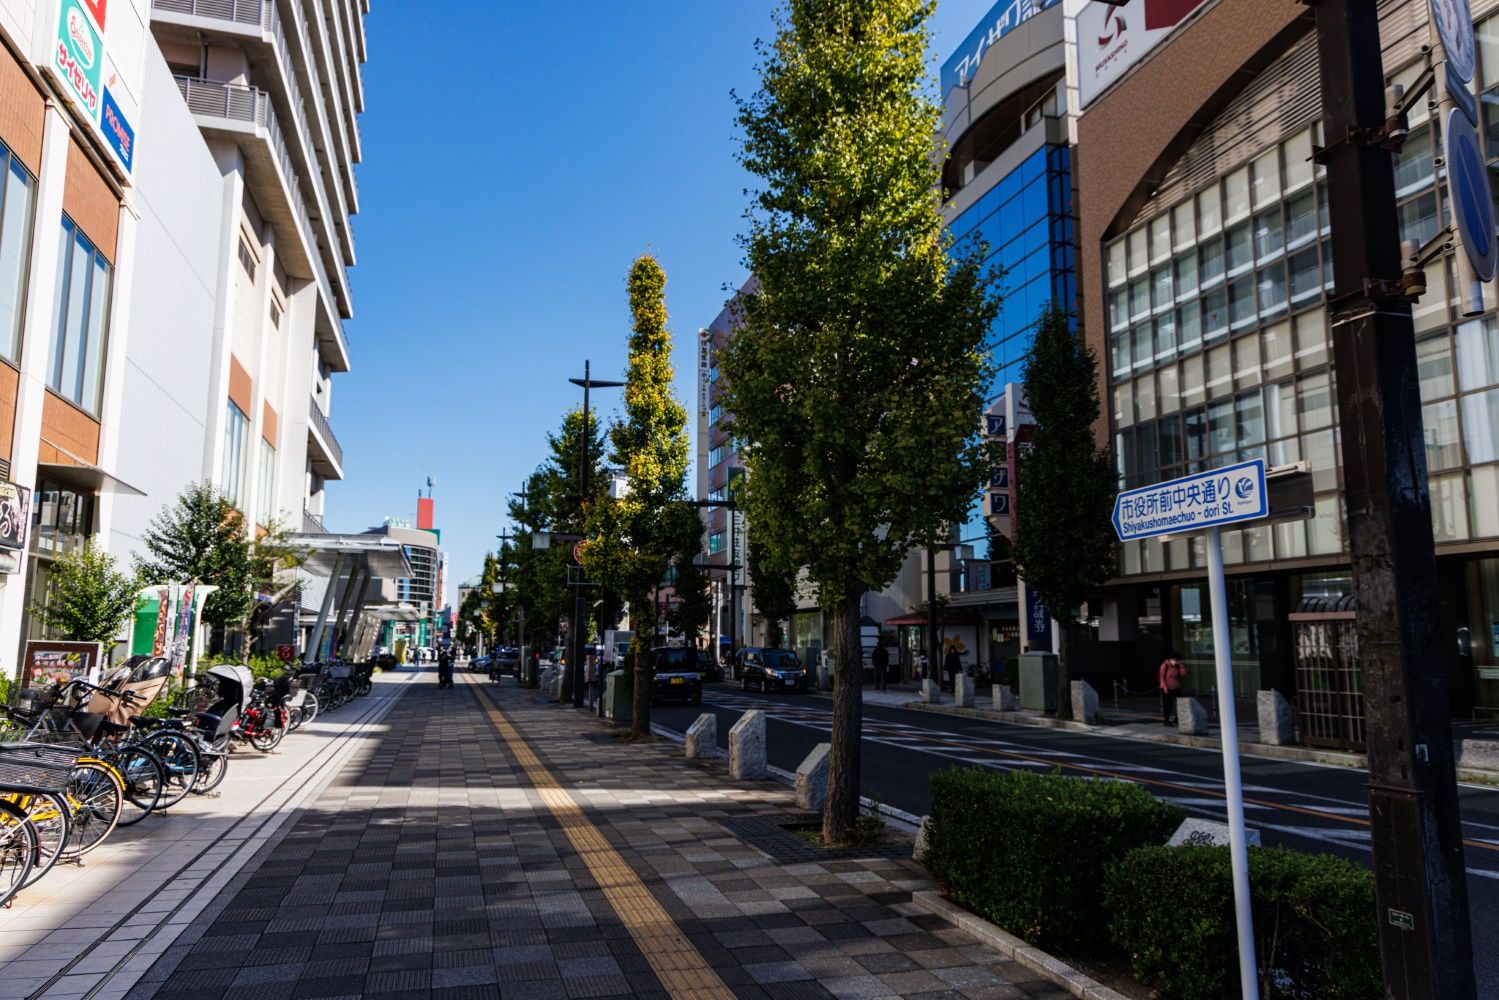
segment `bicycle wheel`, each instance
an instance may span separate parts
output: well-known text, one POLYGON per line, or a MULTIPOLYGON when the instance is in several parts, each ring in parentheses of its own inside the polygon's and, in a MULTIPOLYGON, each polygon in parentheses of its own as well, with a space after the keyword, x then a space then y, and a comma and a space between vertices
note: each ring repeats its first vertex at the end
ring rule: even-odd
POLYGON ((72 826, 63 858, 71 860, 89 852, 105 840, 118 824, 124 805, 123 782, 113 769, 100 761, 84 759, 76 763, 68 784, 67 797, 72 808, 72 826))
POLYGON ((157 810, 165 810, 178 803, 191 791, 200 770, 200 756, 192 740, 180 733, 164 731, 152 734, 141 743, 162 762, 165 773, 165 780, 157 810))
POLYGON ((214 790, 222 781, 227 771, 228 753, 209 749, 201 755, 202 765, 197 782, 192 790, 196 794, 205 794, 214 790))
POLYGON ((165 783, 164 769, 159 759, 149 750, 140 746, 127 746, 112 754, 109 761, 124 782, 124 798, 118 822, 118 826, 129 826, 139 822, 159 805, 165 783))
POLYGON ((372 690, 372 680, 368 677, 362 678, 357 690, 358 696, 368 696, 372 690))
POLYGON ((316 719, 321 709, 321 704, 316 694, 309 690, 306 694, 306 698, 302 707, 302 724, 310 724, 316 719))
POLYGON ((38 848, 38 834, 21 807, 0 799, 0 905, 7 904, 26 883, 34 866, 38 848))
POLYGON ((249 741, 254 748, 263 753, 269 753, 277 747, 285 735, 285 729, 277 727, 266 727, 258 730, 249 737, 249 741))
POLYGON ((28 817, 38 836, 38 849, 31 872, 23 884, 23 888, 34 884, 49 872, 63 854, 71 828, 70 812, 66 801, 62 796, 52 795, 27 796, 24 800, 28 817))

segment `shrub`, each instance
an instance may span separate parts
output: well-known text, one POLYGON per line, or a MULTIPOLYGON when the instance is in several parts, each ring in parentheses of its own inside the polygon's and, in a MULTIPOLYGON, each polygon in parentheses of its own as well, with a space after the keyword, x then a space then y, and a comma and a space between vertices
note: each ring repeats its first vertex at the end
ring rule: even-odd
POLYGON ((933 774, 927 853, 922 857, 950 899, 1035 945, 1084 953, 1107 947, 1102 888, 1107 867, 1139 846, 1164 843, 1186 814, 1175 805, 1158 801, 1142 787, 1129 783, 981 769, 961 769, 933 774))
MULTIPOLYGON (((1266 997, 1354 1000, 1382 997, 1373 874, 1346 860, 1277 848, 1249 849, 1250 882, 1261 993, 1266 997)), ((1111 938, 1130 957, 1136 977, 1165 1000, 1210 1000, 1237 995, 1238 966, 1230 855, 1227 847, 1143 847, 1132 852, 1109 871, 1105 891, 1111 938)))

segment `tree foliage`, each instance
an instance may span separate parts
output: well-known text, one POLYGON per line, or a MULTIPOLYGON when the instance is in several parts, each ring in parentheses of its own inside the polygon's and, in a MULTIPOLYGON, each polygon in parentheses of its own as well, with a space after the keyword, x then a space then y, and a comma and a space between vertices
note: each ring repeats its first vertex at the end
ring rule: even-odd
POLYGON ((909 548, 938 541, 944 524, 962 520, 987 468, 979 433, 989 368, 983 338, 998 309, 991 278, 976 252, 954 253, 940 214, 940 163, 931 153, 941 120, 924 67, 932 0, 788 0, 778 15, 775 41, 761 45, 760 89, 737 107, 744 140, 741 162, 763 184, 753 198, 743 260, 758 282, 739 299, 739 331, 719 360, 734 433, 748 471, 748 511, 771 560, 788 572, 804 565, 833 622, 838 689, 824 836, 838 843, 850 839, 857 814, 861 660, 858 605, 862 593, 891 584, 909 548))
POLYGON ((192 582, 217 586, 203 606, 202 619, 220 628, 244 622, 253 608, 257 570, 242 513, 210 483, 189 483, 171 506, 165 507, 154 517, 144 536, 147 555, 137 557, 137 571, 144 585, 192 582))
POLYGON ((777 566, 768 558, 765 546, 751 533, 747 546, 747 556, 751 599, 758 614, 765 619, 769 630, 768 643, 774 647, 782 645, 785 638, 782 624, 794 614, 798 607, 796 574, 777 566))
POLYGON ((54 637, 65 640, 106 643, 106 647, 116 639, 134 612, 138 587, 134 577, 118 571, 115 559, 98 544, 96 538, 88 537, 82 546, 64 555, 52 565, 45 604, 33 606, 30 610, 54 637))
POLYGON ((632 264, 627 285, 633 325, 629 341, 629 364, 624 391, 624 419, 611 429, 612 460, 626 473, 627 489, 621 498, 588 503, 586 513, 588 528, 584 564, 590 575, 629 601, 636 632, 634 643, 635 684, 632 728, 638 735, 649 732, 651 659, 643 654, 658 625, 652 593, 675 561, 697 554, 703 525, 694 508, 688 506, 685 480, 689 458, 686 411, 672 394, 673 369, 665 299, 666 274, 654 257, 646 253, 632 264))
POLYGON ((1013 555, 1017 572, 1062 625, 1063 653, 1061 659, 1059 715, 1070 714, 1070 701, 1067 697, 1069 639, 1075 625, 1075 610, 1112 575, 1116 546, 1110 518, 1118 483, 1107 447, 1099 444, 1092 429, 1100 414, 1096 357, 1071 328, 1066 315, 1054 306, 1042 316, 1023 373, 1024 393, 1035 422, 1029 449, 1022 450, 1018 462, 1013 555))

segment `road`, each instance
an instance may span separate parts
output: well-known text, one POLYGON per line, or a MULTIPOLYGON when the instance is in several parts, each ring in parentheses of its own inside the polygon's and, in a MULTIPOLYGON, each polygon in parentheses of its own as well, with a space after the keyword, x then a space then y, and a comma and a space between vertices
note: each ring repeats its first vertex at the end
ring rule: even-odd
MULTIPOLYGON (((1225 821, 1221 757, 1216 751, 865 704, 862 792, 918 817, 929 810, 929 774, 948 767, 975 765, 1000 769, 1046 771, 1059 767, 1064 773, 1134 781, 1200 817, 1225 821)), ((1371 858, 1365 772, 1339 767, 1246 756, 1241 763, 1247 820, 1265 844, 1340 855, 1369 865, 1371 858)), ((756 707, 765 710, 770 765, 791 771, 831 730, 831 701, 819 696, 747 693, 721 684, 705 687, 703 707, 657 706, 652 721, 681 733, 702 710, 717 714, 719 743, 726 748, 728 730, 744 711, 756 707)), ((1499 790, 1463 785, 1461 793, 1479 996, 1499 997, 1499 914, 1499 790)))

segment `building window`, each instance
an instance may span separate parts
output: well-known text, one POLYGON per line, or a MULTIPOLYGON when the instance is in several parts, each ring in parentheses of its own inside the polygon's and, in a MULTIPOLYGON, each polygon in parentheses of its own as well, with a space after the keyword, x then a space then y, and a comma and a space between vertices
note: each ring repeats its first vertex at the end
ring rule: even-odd
POLYGON ((273 298, 270 307, 269 314, 270 322, 273 328, 279 329, 284 312, 284 308, 280 302, 273 298))
POLYGON ((31 551, 41 556, 60 556, 81 547, 84 541, 93 532, 95 496, 90 493, 83 493, 43 479, 34 493, 32 517, 31 551))
POLYGON ((222 491, 227 499, 237 507, 242 507, 244 499, 243 491, 244 483, 245 455, 249 423, 248 418, 233 401, 228 401, 227 408, 222 475, 222 491))
POLYGON ((257 257, 247 238, 242 233, 238 245, 238 259, 247 276, 254 282, 257 266, 257 257))
POLYGON ((276 448, 268 441, 261 437, 260 444, 260 459, 258 509, 259 522, 263 525, 268 525, 276 519, 277 511, 275 505, 276 448))
POLYGON ((725 487, 717 487, 710 490, 708 496, 708 500, 717 503, 722 503, 725 499, 725 487))
POLYGON ((48 367, 48 385, 61 396, 90 413, 97 413, 107 336, 112 270, 109 264, 70 219, 64 216, 62 223, 64 242, 59 258, 57 285, 57 319, 48 367))
POLYGON ((727 445, 721 444, 710 448, 708 464, 710 468, 715 467, 723 462, 727 455, 727 445))
POLYGON ((35 182, 5 146, 0 145, 0 169, 4 169, 3 189, 0 193, 0 356, 12 361, 18 360, 20 331, 24 310, 25 284, 28 273, 31 220, 33 214, 35 182))
POLYGON ((722 404, 714 404, 711 408, 709 414, 709 422, 710 426, 716 426, 719 422, 722 416, 722 404))
POLYGON ((715 555, 721 553, 725 550, 725 531, 716 531, 709 536, 708 549, 710 555, 715 555))

